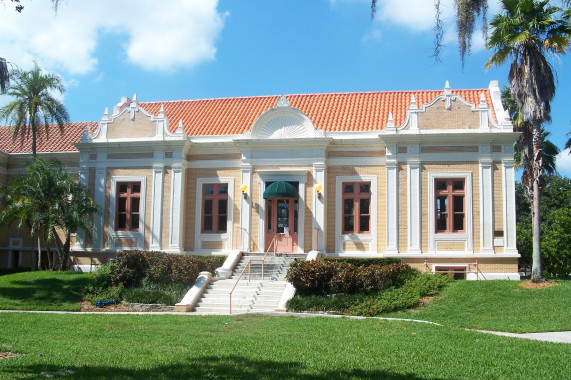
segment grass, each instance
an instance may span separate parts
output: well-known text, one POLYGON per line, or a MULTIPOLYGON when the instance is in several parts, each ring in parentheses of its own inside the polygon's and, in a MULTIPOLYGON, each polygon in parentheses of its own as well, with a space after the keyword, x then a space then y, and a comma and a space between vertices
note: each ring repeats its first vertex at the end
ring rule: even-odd
POLYGON ((448 284, 438 296, 421 308, 386 314, 382 316, 428 320, 444 324, 448 326, 511 332, 521 332, 566 331, 571 330, 571 280, 553 280, 561 285, 538 289, 530 289, 521 287, 517 281, 496 280, 494 281, 455 281, 448 284))
POLYGON ((49 310, 72 311, 79 311, 80 307, 79 303, 82 299, 81 290, 87 283, 88 275, 75 272, 34 271, 0 275, 0 309, 7 310, 49 310))
POLYGON ((568 362, 562 358, 571 357, 571 345, 521 340, 484 334, 451 327, 370 319, 273 317, 256 315, 232 316, 109 315, 0 313, 0 351, 19 352, 21 356, 0 360, 0 378, 36 378, 42 372, 74 371, 68 378, 96 379, 175 378, 273 378, 288 379, 375 378, 417 379, 432 378, 564 378, 568 376, 568 362))

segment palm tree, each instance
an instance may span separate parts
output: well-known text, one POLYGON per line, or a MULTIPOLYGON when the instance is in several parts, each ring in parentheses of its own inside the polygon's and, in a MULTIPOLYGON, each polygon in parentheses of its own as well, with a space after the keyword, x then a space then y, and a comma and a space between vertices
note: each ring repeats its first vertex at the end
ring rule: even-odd
POLYGON ((36 156, 37 129, 43 125, 47 134, 50 123, 56 122, 59 129, 63 133, 64 123, 69 122, 69 115, 64 105, 51 94, 52 90, 64 94, 65 90, 62 79, 57 75, 49 73, 43 74, 36 62, 34 68, 28 72, 17 69, 9 73, 13 83, 8 89, 7 94, 15 99, 0 109, 0 118, 8 121, 13 131, 15 139, 20 134, 22 138, 31 132, 32 138, 32 154, 36 156))
POLYGON ((0 57, 0 94, 4 94, 6 90, 6 89, 9 85, 9 73, 6 59, 0 57))
MULTIPOLYGON (((86 186, 75 182, 73 178, 63 166, 56 160, 46 161, 37 156, 27 167, 24 175, 16 176, 2 189, 1 198, 5 207, 0 214, 0 226, 6 226, 18 221, 19 228, 26 225, 30 228, 33 241, 37 240, 40 253, 42 244, 47 248, 50 241, 55 241, 62 269, 66 269, 70 251, 71 235, 81 228, 89 235, 92 229, 91 215, 100 212, 99 207, 92 200, 86 186), (59 239, 58 228, 65 237, 63 247, 59 239)), ((42 266, 40 254, 38 260, 38 268, 42 266)))
MULTIPOLYGON (((531 135, 524 138, 531 141, 531 148, 527 146, 521 151, 522 161, 527 169, 527 177, 522 179, 522 183, 531 198, 533 233, 533 251, 532 282, 543 281, 541 259, 540 234, 540 203, 544 182, 544 158, 542 140, 542 123, 550 118, 550 103, 555 93, 555 83, 553 71, 546 58, 546 54, 563 55, 569 46, 571 30, 567 11, 560 20, 555 18, 562 9, 550 5, 548 0, 541 1, 527 0, 502 0, 503 13, 495 16, 490 24, 493 29, 487 48, 495 51, 486 64, 487 70, 493 65, 502 65, 507 59, 512 59, 508 77, 511 93, 517 102, 523 123, 529 123, 531 135)), ((527 132, 528 128, 524 128, 523 133, 527 132)))

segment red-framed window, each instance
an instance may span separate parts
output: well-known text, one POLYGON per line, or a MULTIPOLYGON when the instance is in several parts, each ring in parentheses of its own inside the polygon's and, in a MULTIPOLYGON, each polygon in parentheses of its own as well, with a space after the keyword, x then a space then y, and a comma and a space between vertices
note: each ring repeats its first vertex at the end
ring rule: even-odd
POLYGON ((228 184, 223 183, 221 184, 204 184, 202 188, 202 233, 223 233, 227 232, 228 208, 228 184))
POLYGON ((371 182, 346 182, 342 184, 342 203, 343 207, 342 230, 343 234, 357 234, 370 233, 371 207, 371 182))
POLYGON ((465 179, 435 179, 435 188, 436 232, 449 233, 461 233, 466 231, 466 213, 465 211, 466 207, 465 202, 466 196, 465 183, 465 179))
POLYGON ((115 231, 139 231, 140 210, 141 192, 141 182, 118 182, 116 190, 116 208, 115 231))

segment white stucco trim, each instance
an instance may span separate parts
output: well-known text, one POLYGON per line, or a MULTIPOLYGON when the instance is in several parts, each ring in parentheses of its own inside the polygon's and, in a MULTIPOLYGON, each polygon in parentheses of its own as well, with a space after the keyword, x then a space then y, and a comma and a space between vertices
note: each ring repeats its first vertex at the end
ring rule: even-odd
MULTIPOLYGON (((163 193, 165 169, 163 166, 155 166, 153 169, 153 177, 151 201, 151 211, 150 234, 150 244, 149 249, 154 250, 161 250, 162 234, 163 204, 164 200, 163 193)), ((155 156, 162 156, 162 152, 155 152, 155 156)))
MULTIPOLYGON (((96 204, 103 208, 105 207, 106 199, 107 167, 98 167, 95 171, 95 179, 94 200, 96 204)), ((92 244, 92 249, 99 249, 103 248, 104 228, 104 214, 95 213, 94 216, 94 220, 92 244)), ((103 153, 97 154, 98 160, 105 160, 107 155, 103 153)), ((114 201, 115 182, 113 186, 112 195, 113 203, 114 201)), ((114 218, 111 218, 112 222, 110 223, 114 224, 114 218)), ((114 211, 114 202, 112 208, 114 211)))
POLYGON ((408 178, 407 183, 407 196, 408 228, 408 253, 421 253, 422 233, 421 206, 421 176, 420 161, 407 161, 407 174, 408 178))
POLYGON ((306 205, 305 196, 308 169, 293 169, 291 170, 257 170, 258 177, 259 197, 258 201, 259 207, 259 233, 258 246, 261 250, 265 250, 265 236, 266 216, 265 201, 263 197, 267 182, 282 181, 294 181, 299 183, 298 218, 298 246, 297 253, 304 253, 304 248, 305 232, 304 228, 305 222, 305 209, 306 205))
POLYGON ((115 243, 115 239, 136 239, 138 245, 134 247, 121 247, 120 250, 137 249, 144 249, 144 243, 146 207, 146 188, 147 176, 113 176, 111 179, 111 185, 109 227, 109 250, 116 250, 115 243), (140 203, 139 226, 139 231, 115 231, 116 191, 118 182, 141 182, 140 203))
POLYGON ((355 256, 361 256, 364 254, 377 254, 377 217, 378 219, 377 203, 378 195, 377 176, 373 175, 365 175, 361 176, 336 176, 336 183, 335 210, 335 253, 344 253, 355 256), (370 234, 342 234, 342 209, 343 205, 342 198, 342 186, 343 182, 371 182, 371 209, 370 234), (365 243, 369 243, 369 251, 344 252, 343 246, 345 242, 365 243))
POLYGON ((480 253, 494 253, 494 218, 493 179, 493 169, 491 159, 486 158, 480 160, 479 167, 479 174, 480 178, 479 185, 480 198, 479 196, 480 218, 480 253))
POLYGON ((184 187, 185 181, 185 174, 184 165, 180 164, 176 164, 172 166, 171 185, 171 210, 169 228, 169 246, 168 251, 175 253, 183 253, 183 241, 184 211, 184 195, 185 191, 184 187))
POLYGON ((502 160, 502 180, 503 184, 502 188, 503 202, 503 211, 502 209, 503 219, 504 235, 503 237, 504 253, 518 254, 516 242, 516 211, 515 188, 515 161, 512 159, 502 160))
MULTIPOLYGON (((473 253, 473 205, 472 200, 473 196, 472 181, 472 172, 428 172, 428 204, 429 212, 428 216, 429 240, 429 253, 437 253, 437 242, 465 242, 465 251, 473 253), (434 180, 440 178, 444 179, 451 178, 463 178, 465 181, 465 188, 466 228, 466 233, 435 233, 435 209, 434 180)), ((446 253, 441 251, 439 253, 446 253)))
POLYGON ((195 229, 195 244, 194 251, 200 253, 211 253, 212 249, 202 249, 202 242, 218 242, 222 241, 224 245, 223 251, 228 251, 232 250, 233 221, 234 197, 234 177, 214 177, 206 178, 197 178, 196 198, 195 229), (228 202, 227 225, 226 233, 201 233, 201 227, 202 223, 201 219, 202 215, 202 189, 204 184, 222 184, 225 183, 228 185, 228 202))

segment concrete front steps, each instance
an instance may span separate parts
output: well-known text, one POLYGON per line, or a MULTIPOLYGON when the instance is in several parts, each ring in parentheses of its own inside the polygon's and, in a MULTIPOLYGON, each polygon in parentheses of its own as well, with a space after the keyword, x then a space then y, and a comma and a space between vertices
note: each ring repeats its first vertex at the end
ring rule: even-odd
POLYGON ((232 313, 245 313, 275 311, 287 284, 285 277, 290 264, 295 258, 304 259, 306 254, 279 254, 275 257, 270 253, 266 258, 264 264, 264 276, 262 280, 262 262, 251 261, 250 280, 247 264, 250 259, 261 259, 264 254, 256 253, 245 253, 241 258, 233 270, 232 275, 229 279, 213 279, 205 289, 200 299, 196 304, 193 311, 201 313, 216 314, 230 314, 230 298, 229 294, 244 269, 242 276, 235 288, 232 295, 232 313))

